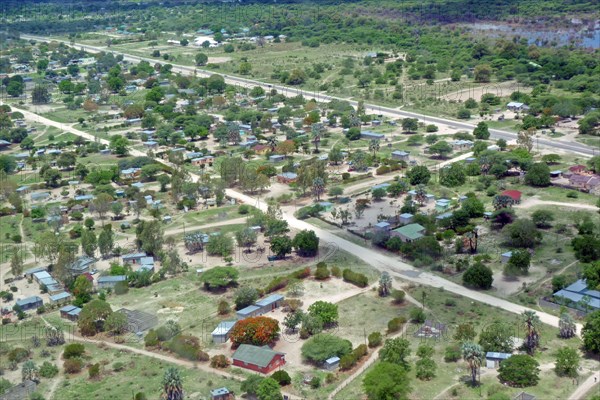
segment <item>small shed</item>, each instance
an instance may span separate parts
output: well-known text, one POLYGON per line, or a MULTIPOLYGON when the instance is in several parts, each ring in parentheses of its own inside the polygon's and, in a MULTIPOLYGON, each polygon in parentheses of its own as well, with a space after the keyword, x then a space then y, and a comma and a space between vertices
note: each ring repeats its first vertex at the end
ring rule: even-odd
POLYGON ((269 161, 273 163, 282 162, 286 159, 285 155, 272 155, 270 156, 269 157, 269 161))
POLYGON ((73 305, 69 305, 62 307, 60 310, 60 314, 61 318, 64 318, 72 321, 76 321, 82 309, 73 305))
POLYGON ((332 371, 338 368, 340 362, 340 358, 336 356, 334 356, 324 361, 323 365, 323 369, 324 369, 328 371, 332 371))
POLYGON ((550 171, 550 177, 553 179, 560 178, 562 174, 562 171, 560 170, 550 171))
POLYGON ((502 253, 501 256, 501 262, 505 264, 506 263, 507 263, 512 256, 512 251, 507 251, 509 252, 502 253))
POLYGON ((413 214, 409 213, 404 213, 399 215, 399 223, 402 225, 404 225, 412 223, 414 216, 413 214))
POLYGON ((325 211, 331 211, 333 207, 333 203, 326 201, 322 201, 318 203, 323 209, 325 211))
POLYGON ((410 152, 400 150, 396 150, 391 153, 391 158, 394 160, 407 161, 409 160, 410 152))
POLYGON ((260 315, 260 307, 259 307, 255 305, 250 305, 236 312, 238 319, 242 319, 255 316, 260 315))
POLYGON ((123 255, 122 258, 123 263, 129 263, 133 264, 140 263, 142 259, 146 258, 147 256, 148 255, 144 252, 140 252, 136 253, 131 253, 123 255))
POLYGON ((391 231, 393 236, 399 237, 404 242, 408 243, 421 238, 425 232, 425 228, 419 224, 409 224, 395 229, 391 231))
POLYGON ((279 294, 271 294, 265 298, 257 301, 255 304, 259 309, 259 315, 269 312, 276 309, 276 308, 280 307, 284 299, 284 296, 279 294))
POLYGON ((374 225, 376 229, 376 230, 380 231, 387 232, 391 231, 391 224, 385 221, 381 221, 374 225))
POLYGON ((230 392, 228 388, 224 387, 222 387, 210 391, 211 395, 211 400, 231 400, 235 399, 233 392, 230 392))
POLYGON ((48 271, 46 267, 38 266, 39 267, 34 267, 24 271, 25 278, 28 279, 33 279, 33 275, 38 272, 44 271, 48 271))
POLYGON ((230 333, 237 321, 221 321, 217 326, 211 333, 212 339, 214 343, 221 344, 227 342, 230 333))
POLYGON ((277 182, 287 184, 295 182, 297 178, 297 174, 292 172, 284 172, 282 173, 277 175, 277 182))
POLYGON ((502 361, 506 360, 507 359, 513 355, 509 353, 493 352, 487 352, 486 355, 486 367, 489 369, 493 369, 498 367, 502 361))
POLYGON ((513 400, 536 400, 536 396, 532 395, 522 391, 513 397, 513 400))

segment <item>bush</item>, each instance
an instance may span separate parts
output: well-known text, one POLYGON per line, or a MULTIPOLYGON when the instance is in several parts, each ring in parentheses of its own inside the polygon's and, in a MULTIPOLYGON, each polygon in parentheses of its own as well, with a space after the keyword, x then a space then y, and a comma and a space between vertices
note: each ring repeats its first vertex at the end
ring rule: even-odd
POLYGON ((410 309, 410 318, 411 322, 416 323, 421 323, 425 322, 426 317, 425 313, 422 308, 415 308, 417 307, 410 309))
POLYGON ((388 333, 393 333, 399 331, 406 322, 406 318, 401 316, 402 317, 398 317, 394 318, 388 322, 388 333))
POLYGON ((346 172, 342 173, 342 179, 344 180, 348 180, 350 178, 351 174, 349 172, 346 172))
POLYGON ((340 358, 352 352, 352 345, 350 341, 332 335, 320 333, 307 340, 302 346, 301 351, 303 358, 313 362, 319 364, 332 357, 336 356, 340 358))
POLYGON ((230 311, 230 307, 229 303, 225 300, 223 300, 219 302, 218 307, 218 311, 219 315, 225 315, 229 313, 230 311))
POLYGON ((333 266, 331 269, 331 273, 334 277, 339 278, 343 275, 342 274, 341 269, 337 266, 333 266))
POLYGON ((73 374, 78 373, 81 371, 82 367, 82 361, 79 359, 68 359, 64 361, 63 365, 65 373, 69 374, 73 374))
POLYGON ((352 270, 348 269, 344 269, 343 272, 343 280, 345 281, 353 284, 360 287, 364 287, 368 286, 368 279, 364 274, 353 272, 352 270))
POLYGON ((66 345, 63 352, 63 358, 65 359, 69 359, 81 357, 84 353, 85 352, 85 348, 83 344, 77 343, 71 343, 73 344, 66 345))
POLYGON ((447 362, 455 362, 461 359, 462 357, 462 353, 460 345, 456 344, 452 344, 454 345, 447 346, 445 350, 444 356, 444 360, 447 362))
POLYGON ((316 267, 316 270, 314 274, 316 280, 325 280, 329 278, 330 276, 330 272, 325 262, 319 262, 316 267))
POLYGON ((275 278, 265 287, 264 292, 266 293, 270 293, 283 289, 287 286, 289 282, 289 278, 282 276, 280 276, 275 278))
POLYGON ((112 367, 113 371, 118 372, 123 371, 125 368, 125 364, 122 362, 115 362, 112 367))
POLYGON ((250 213, 251 209, 251 207, 250 206, 246 204, 243 204, 238 207, 238 213, 242 215, 244 215, 250 213))
POLYGON ((8 360, 11 362, 19 363, 23 361, 29 357, 29 350, 22 348, 18 347, 13 349, 8 353, 8 360))
POLYGON ((382 342, 382 336, 380 332, 372 332, 368 337, 368 346, 371 348, 378 347, 382 342))
POLYGON ((398 304, 402 304, 405 300, 406 293, 405 292, 401 290, 393 289, 391 293, 391 297, 393 298, 394 303, 398 304))
POLYGON ((114 287, 114 293, 117 295, 123 295, 127 293, 128 293, 129 289, 128 282, 124 281, 126 282, 118 282, 114 287))
POLYGON ((169 342, 168 347, 170 351, 185 359, 192 361, 208 361, 210 358, 207 353, 203 352, 200 347, 200 342, 198 338, 190 335, 183 335, 181 334, 176 336, 169 342))
POLYGON ((100 374, 100 364, 98 363, 91 365, 88 368, 88 372, 90 380, 91 379, 97 378, 100 374))
POLYGON ((271 375, 271 379, 272 378, 278 382, 280 386, 286 386, 290 384, 291 384, 291 378, 289 374, 285 371, 283 370, 279 370, 277 371, 271 375))
POLYGON ((301 269, 294 272, 291 275, 292 278, 301 280, 307 278, 311 275, 311 272, 310 267, 306 267, 303 269, 301 269))
POLYGON ((153 347, 158 346, 160 342, 158 337, 157 332, 151 329, 146 335, 144 339, 145 345, 147 347, 153 347))
POLYGON ((221 355, 216 355, 212 357, 210 362, 210 366, 214 368, 227 368, 230 364, 228 359, 225 355, 219 354, 221 355))
POLYGON ((314 376, 311 380, 310 382, 310 386, 314 389, 316 389, 320 387, 321 385, 321 378, 317 376, 314 376))
POLYGON ((342 371, 345 371, 350 369, 353 368, 357 361, 354 353, 351 353, 341 357, 339 366, 342 371))
POLYGON ((59 371, 57 366, 47 361, 43 361, 45 362, 41 365, 39 372, 40 376, 44 378, 51 378, 55 377, 58 373, 59 371))

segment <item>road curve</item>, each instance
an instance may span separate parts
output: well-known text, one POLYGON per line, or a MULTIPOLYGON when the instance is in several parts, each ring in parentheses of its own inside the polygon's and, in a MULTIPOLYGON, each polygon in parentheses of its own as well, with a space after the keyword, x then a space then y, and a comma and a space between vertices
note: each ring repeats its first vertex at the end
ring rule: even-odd
MULTIPOLYGON (((232 84, 247 88, 259 86, 266 90, 275 89, 287 96, 302 95, 307 98, 312 98, 322 102, 334 100, 340 100, 347 101, 356 108, 358 101, 339 97, 326 95, 316 92, 312 92, 278 84, 272 84, 227 74, 218 73, 223 77, 228 84, 232 84)), ((364 103, 365 109, 393 117, 416 118, 425 123, 435 123, 453 126, 457 128, 472 131, 476 126, 470 123, 405 111, 393 108, 364 103)), ((53 39, 25 34, 20 34, 23 39, 49 42, 54 41, 63 43, 69 46, 82 49, 91 53, 109 52, 115 55, 122 55, 126 61, 146 61, 156 64, 166 64, 158 60, 147 57, 134 56, 107 48, 75 43, 71 44, 69 41, 53 39)), ((593 156, 600 152, 583 144, 572 142, 564 142, 556 140, 542 139, 537 138, 536 143, 543 146, 576 153, 586 156, 593 156)), ((217 73, 212 71, 200 69, 189 66, 171 64, 174 72, 190 75, 195 75, 207 77, 217 73)), ((514 140, 518 134, 504 130, 489 128, 490 136, 497 139, 514 140)))

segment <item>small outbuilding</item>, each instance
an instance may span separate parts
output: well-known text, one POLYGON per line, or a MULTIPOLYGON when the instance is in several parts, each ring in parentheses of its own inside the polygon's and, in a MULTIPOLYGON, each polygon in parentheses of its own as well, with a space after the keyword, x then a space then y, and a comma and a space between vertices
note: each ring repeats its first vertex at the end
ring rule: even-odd
POLYGON ((254 304, 259 308, 259 315, 264 314, 271 311, 276 309, 276 308, 280 307, 284 299, 284 296, 279 294, 272 294, 267 297, 258 301, 254 304))
POLYGON ((487 352, 486 355, 486 367, 489 369, 493 369, 498 367, 502 361, 506 360, 512 356, 513 355, 509 353, 493 352, 487 352))
POLYGON ((219 344, 226 343, 229 338, 230 333, 237 321, 221 321, 217 326, 212 332, 211 334, 213 342, 219 344))
POLYGON ((39 307, 43 306, 43 300, 38 296, 32 296, 23 299, 17 300, 15 304, 21 308, 24 311, 35 309, 39 308, 39 307))
POLYGON ((71 300, 71 294, 65 291, 62 292, 49 297, 50 303, 50 304, 54 304, 58 305, 59 304, 64 304, 71 300))
POLYGON ((238 319, 242 319, 259 315, 261 315, 260 311, 260 307, 259 307, 255 305, 250 305, 236 312, 238 319))
POLYGON ((114 288, 118 283, 122 282, 126 282, 127 278, 125 275, 114 275, 112 276, 102 276, 98 279, 97 283, 99 289, 114 288))
POLYGON ((504 264, 508 262, 512 256, 512 251, 507 251, 509 252, 502 253, 501 256, 501 262, 504 264))
POLYGON ((234 393, 229 391, 229 389, 225 387, 221 387, 210 391, 211 395, 211 400, 233 400, 236 398, 235 397, 234 393))
POLYGON ((336 356, 334 356, 324 361, 323 365, 323 369, 324 369, 328 371, 332 371, 338 368, 340 362, 340 358, 336 356))
POLYGON ((64 318, 72 321, 76 321, 82 309, 73 305, 66 305, 59 310, 61 318, 64 318))

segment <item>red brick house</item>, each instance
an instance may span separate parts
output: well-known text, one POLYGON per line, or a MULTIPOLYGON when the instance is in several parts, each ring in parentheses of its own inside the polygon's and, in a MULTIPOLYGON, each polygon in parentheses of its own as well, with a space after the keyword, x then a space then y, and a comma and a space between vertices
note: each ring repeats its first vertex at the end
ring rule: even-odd
POLYGON ((265 374, 268 374, 281 366, 285 365, 285 353, 277 352, 266 346, 262 347, 244 344, 241 344, 232 357, 234 366, 248 369, 265 374))
POLYGON ((569 166, 569 171, 574 174, 579 174, 586 173, 587 171, 587 167, 584 165, 575 165, 570 167, 569 166))
POLYGON ((522 194, 523 193, 517 190, 506 190, 501 193, 502 196, 507 196, 511 198, 515 203, 515 204, 519 204, 521 200, 522 194))

